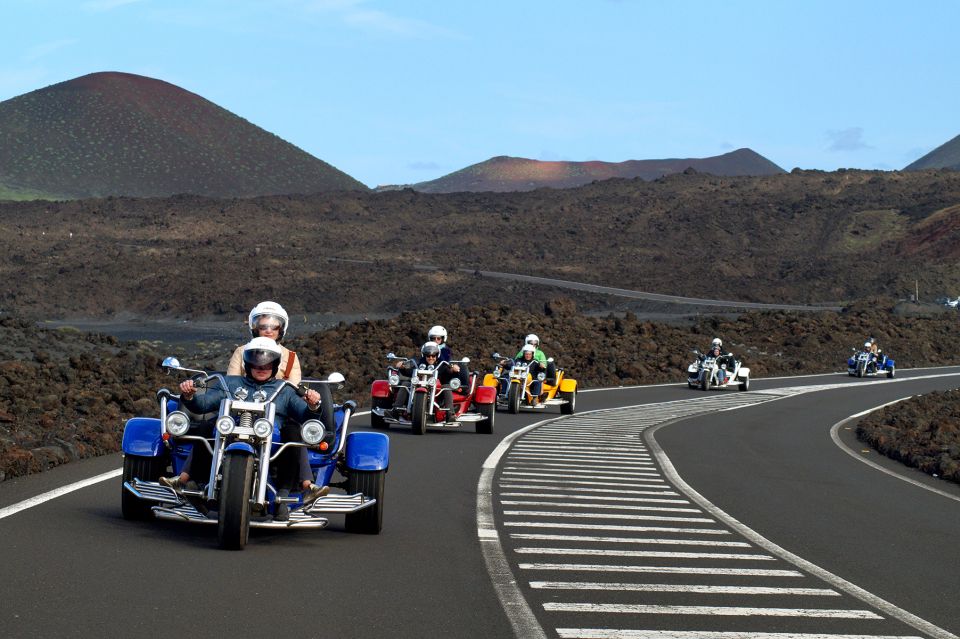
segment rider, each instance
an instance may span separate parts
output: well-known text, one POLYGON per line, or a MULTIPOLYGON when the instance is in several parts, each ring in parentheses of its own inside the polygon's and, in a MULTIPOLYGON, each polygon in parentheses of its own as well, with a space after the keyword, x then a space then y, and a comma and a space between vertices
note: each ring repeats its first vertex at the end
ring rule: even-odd
POLYGON ((531 405, 535 407, 539 405, 539 397, 542 392, 542 382, 537 375, 547 366, 536 358, 537 347, 530 343, 526 343, 522 348, 517 357, 519 363, 528 365, 527 373, 532 377, 529 389, 531 400, 531 405))
MULTIPOLYGON (((269 398, 283 382, 277 377, 282 357, 282 349, 273 339, 266 337, 255 337, 242 348, 244 375, 226 375, 227 390, 232 396, 242 387, 249 397, 262 390, 269 398)), ((314 401, 300 398, 292 387, 284 385, 273 401, 283 441, 297 441, 300 437, 298 423, 319 416, 326 423, 332 423, 332 401, 325 407, 319 398, 314 401), (288 423, 288 416, 297 423, 288 423)), ((303 505, 307 506, 329 492, 329 487, 314 484, 305 448, 296 446, 297 453, 281 456, 277 463, 279 496, 289 495, 289 486, 297 474, 303 494, 303 505)), ((201 414, 215 409, 222 399, 223 391, 197 394, 194 380, 189 379, 179 383, 180 399, 184 407, 195 413, 201 414)), ((193 463, 195 454, 206 454, 208 464, 209 456, 205 447, 195 445, 192 452, 179 476, 159 479, 161 483, 177 491, 181 491, 190 479, 190 469, 193 463)), ((278 515, 285 511, 283 503, 278 510, 278 515)))
MULTIPOLYGON (((437 367, 440 363, 440 346, 434 341, 427 341, 421 348, 421 357, 416 360, 409 360, 396 369, 400 375, 412 378, 416 368, 425 367, 437 367)), ((455 377, 459 379, 462 388, 466 388, 469 383, 469 378, 466 368, 455 363, 440 366, 437 376, 439 384, 446 385, 455 377)), ((456 418, 454 414, 452 391, 448 388, 443 388, 439 394, 439 407, 446 411, 446 423, 456 423, 456 418)), ((406 404, 409 391, 408 387, 402 385, 397 391, 393 408, 403 408, 406 404)))
POLYGON ((433 341, 437 343, 440 348, 439 361, 450 361, 451 357, 451 350, 446 342, 448 333, 444 326, 436 325, 429 329, 428 334, 428 341, 433 341))
MULTIPOLYGON (((540 342, 539 337, 535 334, 528 334, 525 338, 524 345, 532 345, 534 348, 534 358, 546 368, 546 375, 548 383, 554 383, 556 376, 556 367, 554 362, 548 360, 548 358, 540 348, 540 342)), ((515 359, 520 359, 524 353, 522 348, 517 354, 515 359)))
POLYGON ((714 338, 711 344, 711 347, 706 356, 716 358, 718 368, 723 364, 727 364, 727 369, 719 368, 717 373, 719 385, 725 384, 727 380, 727 376, 729 372, 736 363, 732 352, 722 353, 722 341, 718 338, 714 338))

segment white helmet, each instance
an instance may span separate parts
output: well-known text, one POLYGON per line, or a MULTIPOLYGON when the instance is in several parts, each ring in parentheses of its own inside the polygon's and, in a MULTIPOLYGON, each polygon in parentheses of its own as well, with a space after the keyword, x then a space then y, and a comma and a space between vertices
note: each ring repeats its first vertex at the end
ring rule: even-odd
POLYGON ((711 348, 717 346, 722 347, 722 340, 719 338, 714 338, 711 343, 711 348))
POLYGON ((531 344, 535 347, 538 347, 540 340, 536 334, 528 334, 524 340, 525 344, 531 344))
POLYGON ((435 325, 429 329, 428 334, 428 339, 432 340, 436 337, 442 337, 442 343, 445 343, 447 338, 447 330, 443 326, 439 325, 435 325))
POLYGON ((288 325, 289 319, 287 313, 280 304, 272 301, 265 301, 256 305, 251 311, 248 318, 248 324, 252 337, 258 337, 257 323, 257 319, 262 316, 269 316, 275 318, 280 324, 280 329, 277 341, 282 340, 285 335, 288 325))
POLYGON ((435 356, 439 358, 440 350, 439 346, 434 342, 428 340, 421 348, 421 355, 425 357, 429 355, 435 356))
POLYGON ((263 366, 268 364, 272 364, 273 370, 271 377, 276 376, 282 356, 282 351, 279 345, 272 339, 265 337, 255 337, 243 347, 243 356, 244 370, 247 376, 250 376, 250 366, 263 366))
POLYGON ((533 344, 528 343, 523 346, 521 350, 522 353, 527 353, 527 352, 535 354, 537 349, 536 348, 533 344))
POLYGON ((870 341, 866 341, 864 344, 864 348, 869 349, 872 347, 872 342, 870 341))

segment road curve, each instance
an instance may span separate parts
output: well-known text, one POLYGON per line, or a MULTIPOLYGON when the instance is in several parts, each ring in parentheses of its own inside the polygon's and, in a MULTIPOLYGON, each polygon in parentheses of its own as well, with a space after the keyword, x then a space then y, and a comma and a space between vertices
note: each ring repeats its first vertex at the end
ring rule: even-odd
POLYGON ((736 309, 809 311, 840 311, 844 307, 825 305, 805 305, 762 303, 687 297, 646 292, 543 277, 461 268, 460 272, 471 273, 486 277, 531 283, 543 286, 550 286, 595 293, 638 299, 699 306, 720 307, 736 309))
MULTIPOLYGON (((392 450, 383 534, 376 536, 349 535, 336 518, 328 531, 255 532, 243 553, 219 552, 214 528, 163 522, 130 523, 119 517, 119 481, 96 484, 0 520, 4 579, 0 589, 0 623, 5 635, 56 637, 111 632, 133 637, 191 633, 204 626, 214 636, 285 632, 302 636, 395 637, 509 637, 514 630, 489 577, 476 526, 476 489, 484 461, 503 437, 543 418, 543 414, 499 415, 495 436, 477 435, 468 426, 461 432, 431 432, 421 438, 401 429, 390 430, 392 450)), ((655 434, 684 480, 725 511, 775 543, 954 633, 960 628, 957 612, 948 610, 956 580, 945 576, 947 563, 936 567, 937 552, 951 559, 953 534, 944 536, 940 524, 954 525, 949 507, 913 495, 911 489, 884 487, 861 465, 843 452, 829 453, 829 426, 858 410, 890 400, 890 394, 957 386, 957 377, 856 387, 857 380, 834 375, 753 382, 756 390, 847 381, 852 388, 800 395, 738 410, 678 421, 655 434), (907 549, 909 564, 874 570, 899 544, 907 549)), ((63 484, 117 468, 120 460, 115 456, 68 465, 40 475, 0 483, 0 509, 63 484)), ((679 384, 581 393, 577 411, 749 393, 699 393, 679 384)), ((549 636, 558 636, 550 615, 557 614, 540 606, 534 616, 549 636)), ((659 615, 654 626, 666 630, 684 615, 659 615)), ((775 631, 784 621, 775 617, 749 626, 775 631)), ((642 601, 643 595, 619 594, 624 603, 642 601)), ((622 621, 637 614, 607 613, 622 621)), ((603 612, 588 612, 595 621, 606 618, 603 612)), ((515 575, 518 556, 507 556, 515 575)), ((903 378, 925 372, 902 371, 903 378)))

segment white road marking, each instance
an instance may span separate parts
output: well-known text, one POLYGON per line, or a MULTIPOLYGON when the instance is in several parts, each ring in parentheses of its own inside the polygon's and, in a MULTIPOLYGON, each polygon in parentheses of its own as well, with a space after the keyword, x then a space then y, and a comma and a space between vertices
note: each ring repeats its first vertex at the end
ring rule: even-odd
POLYGON ((61 496, 104 481, 122 476, 122 467, 111 471, 46 492, 6 507, 0 508, 0 520, 27 509, 44 503, 61 496))
POLYGON ((712 528, 688 528, 657 526, 634 526, 590 523, 584 524, 569 522, 547 522, 525 521, 515 522, 507 521, 502 524, 506 527, 537 528, 553 528, 577 530, 589 530, 622 531, 689 534, 726 535, 733 534, 728 530, 712 528))
POLYGON ((749 548, 750 544, 746 542, 703 540, 656 538, 610 537, 574 535, 563 535, 520 533, 511 533, 509 537, 516 539, 548 541, 588 542, 601 543, 618 543, 652 545, 684 545, 749 548))
POLYGON ((667 499, 648 497, 649 498, 631 497, 623 497, 592 495, 572 495, 565 492, 560 494, 538 493, 518 493, 504 492, 499 495, 502 497, 529 497, 559 499, 575 499, 584 500, 591 499, 595 500, 612 501, 639 503, 658 503, 689 504, 689 500, 679 499, 667 499))
POLYGON ((660 566, 587 564, 549 563, 519 563, 519 568, 523 570, 546 571, 595 572, 651 573, 660 574, 707 575, 740 576, 777 577, 790 577, 801 578, 805 575, 797 571, 774 569, 757 569, 694 567, 660 566))
POLYGON ((701 513, 702 511, 696 508, 689 508, 665 506, 661 507, 657 506, 633 506, 621 504, 611 504, 591 503, 577 504, 579 503, 559 504, 554 502, 536 501, 512 500, 501 500, 501 504, 507 506, 563 506, 567 508, 590 508, 652 512, 678 512, 701 513))
POLYGON ((549 517, 608 519, 619 519, 653 521, 685 522, 704 523, 717 523, 712 519, 706 518, 684 517, 676 517, 634 514, 600 513, 575 513, 555 511, 542 511, 511 510, 504 511, 503 515, 524 516, 549 517))
POLYGON ((708 553, 626 550, 575 548, 555 548, 521 547, 513 550, 518 554, 533 555, 565 555, 658 558, 703 559, 756 561, 771 561, 776 559, 768 555, 741 553, 708 553))
POLYGON ((848 619, 881 619, 884 618, 868 610, 777 608, 731 607, 717 606, 701 606, 621 604, 568 603, 546 602, 542 605, 545 610, 559 612, 584 612, 607 613, 685 615, 801 617, 848 619))
POLYGON ((679 592, 705 594, 766 595, 827 596, 840 597, 840 593, 830 589, 818 588, 770 587, 701 585, 617 583, 603 582, 567 582, 545 581, 531 581, 530 586, 534 589, 559 590, 588 590, 611 591, 656 592, 679 592))
MULTIPOLYGON (((567 493, 578 492, 582 492, 594 494, 600 494, 605 493, 623 495, 678 496, 676 492, 664 490, 621 490, 594 488, 589 488, 578 486, 570 486, 530 484, 515 484, 501 483, 500 487, 504 489, 554 491, 567 493)), ((684 503, 690 503, 686 500, 683 500, 684 503)))
POLYGON ((798 633, 744 632, 720 632, 653 630, 613 629, 565 628, 557 628, 560 639, 923 639, 916 636, 839 634, 798 633))

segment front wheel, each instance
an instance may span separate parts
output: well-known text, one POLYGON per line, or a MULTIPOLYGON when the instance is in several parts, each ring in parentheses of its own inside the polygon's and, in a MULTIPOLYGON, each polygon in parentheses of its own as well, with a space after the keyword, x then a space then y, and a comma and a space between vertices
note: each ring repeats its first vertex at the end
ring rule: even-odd
POLYGON ((560 392, 560 398, 566 402, 560 405, 560 414, 569 415, 575 414, 577 391, 576 390, 569 392, 560 392))
POLYGON ((700 377, 700 389, 706 392, 709 388, 709 380, 710 374, 705 370, 700 377))
POLYGON ((480 421, 476 422, 476 432, 480 434, 492 434, 494 429, 495 416, 496 412, 496 404, 495 403, 478 405, 477 410, 483 418, 480 421))
POLYGON ((355 513, 349 513, 345 515, 345 528, 347 532, 365 534, 379 534, 382 529, 383 503, 385 488, 385 478, 386 470, 370 471, 350 470, 347 489, 349 494, 361 493, 367 497, 376 499, 376 503, 355 513))
POLYGON ((508 412, 514 414, 518 414, 520 411, 521 391, 521 387, 519 383, 511 383, 508 392, 507 402, 508 406, 508 412))
POLYGON ((221 548, 232 550, 242 550, 248 541, 251 506, 251 497, 253 480, 254 458, 247 454, 228 454, 223 463, 223 476, 220 493, 218 523, 218 538, 221 548))
POLYGON ((859 378, 862 378, 864 374, 865 370, 865 366, 863 365, 858 365, 856 372, 856 376, 859 378))
MULTIPOLYGON (((122 479, 123 483, 137 479, 144 481, 158 481, 166 465, 166 460, 161 457, 149 457, 133 455, 125 455, 123 459, 123 470, 122 479)), ((145 520, 154 517, 150 502, 142 500, 121 485, 121 508, 123 518, 129 520, 145 520)))
POLYGON ((427 419, 428 414, 427 409, 428 394, 424 392, 414 394, 412 409, 412 428, 414 434, 423 435, 426 433, 427 419))

